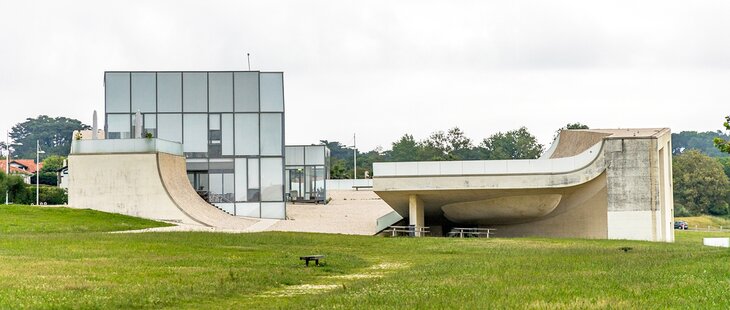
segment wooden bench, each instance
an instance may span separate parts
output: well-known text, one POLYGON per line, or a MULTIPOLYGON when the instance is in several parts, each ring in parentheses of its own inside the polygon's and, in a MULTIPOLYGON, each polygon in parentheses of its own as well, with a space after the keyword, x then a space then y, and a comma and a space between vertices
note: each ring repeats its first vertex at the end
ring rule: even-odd
POLYGON ((309 255, 305 256, 301 256, 300 259, 305 261, 305 265, 308 267, 309 262, 312 260, 316 261, 315 262, 315 266, 319 266, 319 260, 324 258, 326 256, 324 255, 309 255))
POLYGON ((365 185, 359 186, 353 185, 352 188, 353 188, 357 191, 362 188, 363 189, 372 189, 372 186, 370 185, 365 185))

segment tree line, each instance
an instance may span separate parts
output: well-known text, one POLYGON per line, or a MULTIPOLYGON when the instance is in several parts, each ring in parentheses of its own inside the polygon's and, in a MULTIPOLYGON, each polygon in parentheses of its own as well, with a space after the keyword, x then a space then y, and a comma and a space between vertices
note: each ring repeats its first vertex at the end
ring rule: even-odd
MULTIPOLYGON (((377 162, 408 161, 438 161, 463 160, 537 159, 542 153, 545 147, 524 126, 517 129, 504 132, 497 132, 477 142, 471 141, 459 127, 454 127, 445 131, 436 131, 424 140, 417 140, 410 134, 405 134, 392 143, 390 150, 384 150, 380 147, 370 151, 364 152, 357 151, 357 178, 363 178, 367 170, 372 176, 372 163, 377 162)), ((321 140, 330 150, 330 177, 334 179, 348 179, 353 178, 354 160, 354 150, 336 141, 321 140)), ((561 129, 588 129, 588 126, 580 123, 570 123, 556 131, 556 135, 561 129)))

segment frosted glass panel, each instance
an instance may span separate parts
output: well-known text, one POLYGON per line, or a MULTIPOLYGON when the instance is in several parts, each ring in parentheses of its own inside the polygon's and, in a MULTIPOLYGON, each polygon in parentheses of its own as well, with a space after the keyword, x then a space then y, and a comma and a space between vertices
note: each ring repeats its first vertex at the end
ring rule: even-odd
POLYGON ((234 137, 233 116, 232 114, 222 114, 222 155, 226 156, 233 155, 234 151, 234 145, 233 141, 234 137))
POLYGON ((262 112, 283 112, 283 80, 282 82, 283 74, 281 73, 260 73, 261 109, 262 112))
POLYGON ((227 73, 209 73, 208 77, 209 79, 209 112, 233 112, 233 74, 229 72, 227 73))
POLYGON ((210 174, 209 175, 209 182, 210 194, 219 195, 223 193, 223 174, 212 173, 210 174))
POLYGON ((286 147, 286 165, 304 165, 304 147, 298 146, 300 147, 286 147))
POLYGON ((130 115, 126 114, 111 114, 107 116, 107 130, 109 139, 127 139, 131 137, 130 128, 131 128, 130 115))
POLYGON ((182 112, 182 86, 181 73, 157 73, 157 88, 158 112, 182 112))
POLYGON ((207 112, 207 73, 183 73, 183 112, 207 112))
POLYGON ((236 155, 259 155, 259 129, 258 114, 235 114, 235 126, 236 130, 235 135, 235 149, 236 155))
POLYGON ((106 73, 105 80, 105 91, 106 113, 124 112, 129 114, 130 110, 130 77, 129 73, 106 73))
POLYGON ((223 176, 223 186, 223 193, 227 199, 233 198, 234 196, 234 174, 232 173, 225 173, 223 176))
POLYGON ((207 152, 208 143, 207 134, 207 114, 185 114, 183 124, 184 128, 183 133, 183 140, 184 152, 200 152, 204 153, 207 152))
POLYGON ((158 114, 158 136, 160 139, 182 143, 182 118, 181 114, 158 114))
POLYGON ((247 158, 235 158, 235 201, 247 201, 247 189, 248 191, 247 180, 248 176, 247 171, 247 158))
POLYGON ((235 112, 259 112, 259 72, 236 72, 234 75, 235 106, 235 112))
POLYGON ((283 201, 283 175, 282 158, 261 158, 261 197, 262 201, 283 201))
POLYGON ((155 73, 132 73, 131 75, 132 111, 133 113, 139 110, 144 113, 147 112, 156 112, 156 82, 155 73))
POLYGON ((285 209, 285 204, 282 202, 265 202, 261 204, 261 218, 278 219, 285 219, 286 212, 285 209))
POLYGON ((324 165, 325 158, 324 157, 324 146, 307 146, 305 150, 305 165, 324 165))
POLYGON ((278 113, 274 114, 261 114, 261 155, 282 155, 282 131, 281 114, 278 113))

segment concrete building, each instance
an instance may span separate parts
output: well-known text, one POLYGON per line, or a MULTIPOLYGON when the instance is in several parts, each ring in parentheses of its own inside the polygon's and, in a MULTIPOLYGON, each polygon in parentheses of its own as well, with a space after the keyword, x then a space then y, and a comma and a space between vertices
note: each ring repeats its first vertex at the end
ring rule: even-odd
POLYGON ((540 159, 524 160, 418 162, 374 163, 373 189, 376 193, 397 212, 416 227, 428 226, 435 234, 444 233, 454 227, 474 226, 496 228, 498 236, 543 236, 622 239, 672 242, 674 240, 671 151, 671 134, 668 128, 650 129, 563 130, 551 147, 540 159))
MULTIPOLYGON (((238 71, 194 72, 115 72, 105 72, 105 130, 107 139, 130 139, 135 131, 136 113, 141 113, 142 132, 156 138, 182 143, 188 179, 198 193, 209 202, 227 213, 239 216, 281 219, 286 217, 284 186, 284 111, 283 74, 278 72, 238 71)), ((72 165, 68 168, 72 174, 76 173, 72 165)))

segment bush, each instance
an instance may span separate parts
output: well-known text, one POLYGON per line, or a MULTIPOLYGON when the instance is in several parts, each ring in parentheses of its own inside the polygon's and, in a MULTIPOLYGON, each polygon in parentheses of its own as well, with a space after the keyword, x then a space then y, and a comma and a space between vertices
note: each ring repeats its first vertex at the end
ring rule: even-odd
POLYGON ((674 206, 674 216, 677 217, 686 217, 693 216, 693 215, 686 207, 681 204, 677 203, 675 203, 674 206))
MULTIPOLYGON (((61 188, 50 186, 41 186, 39 189, 40 202, 51 205, 59 205, 66 204, 68 200, 67 192, 61 188)), ((35 192, 33 192, 33 198, 35 198, 35 192)))
POLYGON ((711 206, 708 210, 711 215, 719 215, 717 216, 727 215, 729 212, 729 206, 727 202, 722 203, 711 206))

